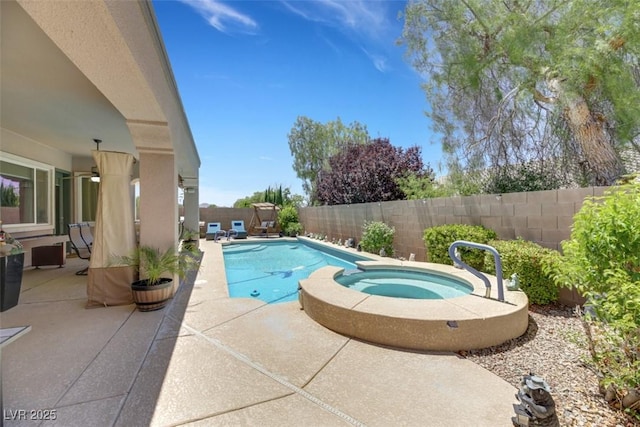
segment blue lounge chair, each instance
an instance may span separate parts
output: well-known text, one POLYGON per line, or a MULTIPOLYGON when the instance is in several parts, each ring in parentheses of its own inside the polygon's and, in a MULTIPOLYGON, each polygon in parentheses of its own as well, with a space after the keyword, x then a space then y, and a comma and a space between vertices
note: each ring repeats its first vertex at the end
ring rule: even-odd
POLYGON ((233 220, 231 223, 231 228, 227 234, 227 241, 232 237, 235 239, 243 239, 247 238, 248 233, 245 229, 243 220, 233 220))
POLYGON ((205 236, 206 240, 212 240, 216 241, 218 240, 220 236, 226 236, 227 232, 226 231, 221 229, 221 223, 217 222, 213 223, 208 223, 207 226, 207 230, 205 236))

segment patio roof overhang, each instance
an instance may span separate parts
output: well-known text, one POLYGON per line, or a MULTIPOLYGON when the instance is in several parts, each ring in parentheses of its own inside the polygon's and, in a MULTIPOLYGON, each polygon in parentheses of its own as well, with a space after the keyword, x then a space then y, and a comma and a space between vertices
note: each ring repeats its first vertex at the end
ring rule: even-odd
MULTIPOLYGON (((37 2, 8 0, 1 2, 1 110, 0 125, 3 129, 64 152, 76 160, 91 160, 91 151, 95 149, 94 138, 103 140, 101 149, 131 153, 138 159, 140 151, 174 153, 178 175, 197 184, 200 161, 150 3, 146 1, 37 2)), ((22 147, 6 147, 2 150, 11 149, 28 158, 29 151, 21 152, 22 147)))

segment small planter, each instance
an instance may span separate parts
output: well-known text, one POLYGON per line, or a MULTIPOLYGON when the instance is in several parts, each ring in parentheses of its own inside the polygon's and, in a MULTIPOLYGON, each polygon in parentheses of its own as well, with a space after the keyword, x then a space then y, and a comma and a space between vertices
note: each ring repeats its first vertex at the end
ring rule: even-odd
POLYGON ((17 305, 19 300, 23 270, 24 260, 24 253, 19 253, 0 257, 0 301, 1 303, 0 312, 3 312, 17 305))
POLYGON ((188 272, 199 267, 199 261, 194 257, 192 252, 176 252, 172 247, 163 252, 156 248, 148 246, 140 246, 135 249, 131 255, 116 257, 116 263, 134 267, 137 273, 144 272, 143 279, 132 282, 131 286, 133 299, 140 311, 153 311, 163 308, 174 295, 174 279, 166 277, 169 273, 173 276, 177 275, 180 279, 184 278, 188 272))
POLYGON ((187 229, 182 231, 181 239, 182 241, 180 250, 186 252, 196 253, 198 251, 199 243, 199 238, 201 237, 198 232, 187 229))
POLYGON ((199 240, 194 240, 188 239, 190 240, 183 240, 182 242, 181 251, 190 252, 194 252, 198 250, 199 244, 199 240))
POLYGON ((157 310, 165 307, 173 295, 173 280, 169 278, 161 278, 158 284, 149 285, 147 280, 139 280, 132 283, 131 286, 134 302, 135 302, 139 311, 144 311, 144 312, 157 310))

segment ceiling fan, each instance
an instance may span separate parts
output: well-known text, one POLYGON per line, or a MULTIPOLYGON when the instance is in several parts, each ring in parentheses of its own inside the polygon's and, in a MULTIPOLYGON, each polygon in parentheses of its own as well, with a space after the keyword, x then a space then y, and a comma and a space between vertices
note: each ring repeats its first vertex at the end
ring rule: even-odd
MULTIPOLYGON (((99 183, 100 181, 100 177, 97 166, 93 165, 90 172, 85 172, 77 173, 62 179, 85 178, 89 178, 92 182, 99 183)), ((99 151, 99 146, 103 141, 100 139, 94 138, 93 141, 96 145, 96 150, 99 151)))

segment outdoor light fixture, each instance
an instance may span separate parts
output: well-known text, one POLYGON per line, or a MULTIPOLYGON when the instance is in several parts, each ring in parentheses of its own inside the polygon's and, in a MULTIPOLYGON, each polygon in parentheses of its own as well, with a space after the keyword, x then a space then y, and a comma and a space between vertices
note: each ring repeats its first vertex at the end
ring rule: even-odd
MULTIPOLYGON (((92 175, 90 179, 92 182, 96 182, 96 183, 100 182, 100 176, 98 172, 97 167, 92 167, 92 175)), ((94 138, 93 141, 96 145, 96 150, 99 151, 99 145, 102 141, 102 140, 94 138)))

